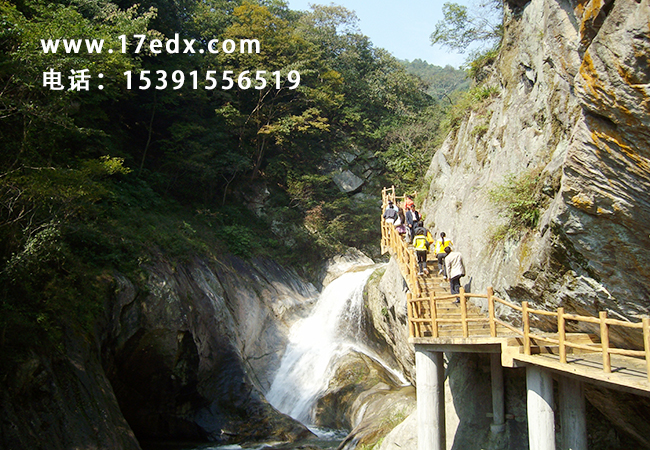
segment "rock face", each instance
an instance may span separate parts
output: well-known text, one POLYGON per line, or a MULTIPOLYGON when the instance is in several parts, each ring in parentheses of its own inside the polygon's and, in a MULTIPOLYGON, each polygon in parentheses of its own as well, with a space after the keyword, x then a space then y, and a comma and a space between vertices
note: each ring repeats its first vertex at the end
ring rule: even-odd
POLYGON ((406 298, 407 286, 395 260, 392 257, 385 269, 381 269, 376 272, 376 276, 371 277, 367 285, 367 304, 373 327, 385 343, 386 347, 391 350, 404 375, 411 383, 415 385, 415 362, 414 347, 408 343, 408 324, 406 306, 406 298))
POLYGON ((71 335, 67 341, 65 354, 48 357, 32 357, 23 363, 10 380, 4 380, 0 395, 0 448, 8 450, 32 449, 37 450, 64 450, 78 448, 139 450, 140 446, 133 432, 123 417, 110 384, 104 373, 95 348, 83 336, 71 335))
MULTIPOLYGON (((507 0, 505 4, 505 33, 501 51, 493 68, 484 74, 484 92, 497 93, 488 99, 476 101, 433 158, 427 176, 431 180, 423 209, 429 229, 446 232, 463 255, 468 275, 463 280, 474 293, 493 285, 498 296, 515 302, 528 301, 533 308, 553 310, 561 305, 569 312, 593 316, 605 309, 611 317, 637 322, 650 313, 650 232, 650 93, 650 2, 646 0, 507 0), (532 191, 538 203, 539 220, 534 227, 500 235, 494 231, 507 224, 503 204, 496 203, 490 192, 506 186, 508 177, 521 184, 522 175, 536 179, 532 191)), ((633 447, 646 446, 646 426, 637 418, 647 417, 649 409, 640 399, 628 399, 627 408, 635 413, 612 415, 610 405, 618 405, 597 389, 586 389, 587 398, 599 411, 594 423, 606 423, 601 413, 615 424, 618 434, 609 441, 622 443, 634 438, 633 447)), ((641 333, 623 332, 612 326, 610 338, 615 346, 643 347, 641 333)), ((596 328, 576 324, 574 330, 599 333, 596 328)), ((604 437, 601 444, 590 442, 590 448, 608 448, 604 437)), ((533 325, 553 329, 551 324, 540 322, 533 325)))
POLYGON ((104 340, 104 358, 108 363, 108 374, 125 417, 139 438, 150 439, 205 439, 225 443, 271 439, 292 440, 311 434, 306 428, 272 408, 263 397, 262 390, 268 387, 286 344, 287 331, 297 310, 316 293, 313 286, 298 282, 296 277, 269 262, 257 261, 254 267, 235 258, 209 264, 199 261, 178 268, 162 260, 151 268, 146 292, 137 292, 126 279, 122 279, 113 311, 112 326, 104 340))
POLYGON ((357 176, 349 170, 345 170, 345 171, 333 173, 332 175, 332 179, 339 189, 343 192, 348 193, 352 193, 357 192, 364 182, 361 178, 357 176))
POLYGON ((352 430, 338 448, 343 449, 353 449, 359 446, 372 446, 412 413, 415 407, 415 390, 413 386, 401 386, 398 380, 376 361, 361 353, 350 353, 339 360, 327 390, 316 404, 316 424, 323 427, 339 429, 347 429, 352 430))
MULTIPOLYGON (((487 85, 499 92, 498 96, 477 105, 436 154, 427 174, 432 181, 423 207, 429 227, 447 233, 464 256, 472 291, 478 292, 492 285, 500 296, 516 301, 528 300, 537 309, 564 307, 571 312, 593 315, 604 309, 613 317, 635 320, 650 312, 650 235, 646 226, 650 223, 650 56, 650 3, 646 0, 580 1, 558 0, 532 0, 528 3, 506 2, 505 39, 493 73, 487 77, 487 85), (536 187, 540 204, 540 219, 534 229, 526 230, 504 240, 495 239, 495 227, 504 223, 501 206, 492 202, 489 191, 503 184, 508 175, 520 176, 524 174, 540 175, 536 187)), ((639 335, 618 333, 613 329, 615 344, 642 345, 639 335)))
POLYGON ((375 263, 374 261, 358 249, 354 248, 348 248, 344 254, 334 256, 325 262, 317 280, 320 287, 323 288, 329 284, 332 281, 346 272, 356 267, 369 266, 375 263))
POLYGON ((315 288, 273 262, 262 260, 244 262, 236 258, 175 264, 161 257, 149 269, 144 288, 138 289, 125 277, 115 274, 115 297, 107 299, 107 316, 96 337, 75 335, 70 330, 62 354, 28 359, 10 379, 4 380, 0 394, 0 447, 7 450, 92 448, 101 449, 140 449, 139 440, 214 441, 225 443, 267 440, 292 441, 312 435, 305 427, 270 407, 261 393, 268 387, 286 346, 288 329, 317 295, 315 288))

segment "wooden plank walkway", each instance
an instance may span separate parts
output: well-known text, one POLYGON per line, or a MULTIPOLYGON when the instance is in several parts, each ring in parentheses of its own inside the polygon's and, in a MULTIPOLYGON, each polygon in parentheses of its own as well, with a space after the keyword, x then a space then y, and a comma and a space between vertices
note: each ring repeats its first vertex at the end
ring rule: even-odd
MULTIPOLYGON (((564 308, 553 311, 530 309, 526 301, 519 305, 497 298, 490 288, 483 294, 461 292, 457 295, 451 295, 446 282, 437 273, 437 261, 428 261, 430 275, 418 275, 416 258, 413 249, 408 246, 392 225, 382 221, 382 253, 390 252, 397 261, 409 288, 408 297, 409 343, 433 347, 440 351, 455 352, 477 352, 500 353, 503 367, 515 367, 530 364, 541 366, 556 372, 587 379, 592 382, 650 397, 650 317, 636 323, 609 318, 603 310, 597 318, 565 313, 564 308), (626 330, 643 334, 644 349, 615 348, 610 342, 609 331, 611 327, 622 327, 626 330), (598 336, 582 333, 569 333, 565 325, 568 320, 596 325, 600 332, 598 336), (531 328, 531 319, 541 316, 557 323, 557 332, 547 333, 531 328), (498 306, 511 312, 508 317, 516 316, 517 324, 500 319, 496 311, 498 306)), ((397 205, 402 197, 396 197, 393 187, 382 192, 384 210, 389 198, 397 205)))

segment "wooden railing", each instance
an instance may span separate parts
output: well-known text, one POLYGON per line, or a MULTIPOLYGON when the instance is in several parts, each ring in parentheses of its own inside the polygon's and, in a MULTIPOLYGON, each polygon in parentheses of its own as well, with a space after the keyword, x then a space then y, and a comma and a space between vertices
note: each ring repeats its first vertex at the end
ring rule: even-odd
MULTIPOLYGON (((560 306, 555 312, 530 308, 525 300, 519 305, 499 298, 494 295, 493 288, 489 287, 486 294, 468 293, 461 287, 460 293, 438 296, 434 293, 426 297, 421 297, 421 291, 417 278, 417 263, 415 255, 392 225, 382 220, 382 254, 390 250, 398 262, 407 282, 410 291, 407 295, 409 328, 410 337, 417 338, 427 337, 438 339, 440 334, 440 324, 460 324, 459 338, 491 337, 493 338, 519 336, 523 341, 523 353, 531 356, 533 343, 544 342, 558 347, 559 361, 567 365, 567 349, 574 349, 602 354, 602 369, 606 373, 612 372, 611 355, 618 355, 645 359, 648 379, 650 383, 650 318, 643 318, 641 322, 636 323, 609 318, 606 311, 600 311, 598 317, 577 315, 565 313, 564 308, 560 306), (613 347, 610 338, 610 327, 621 327, 632 332, 639 329, 642 334, 644 350, 636 350, 613 347), (588 344, 576 342, 567 339, 567 321, 597 325, 600 342, 588 344), (445 318, 439 317, 437 302, 459 298, 460 318, 445 318), (531 331, 531 319, 535 316, 547 317, 546 323, 557 323, 557 331, 542 334, 531 331), (487 317, 468 317, 468 302, 470 298, 483 299, 487 302, 487 317), (519 319, 520 326, 515 326, 499 318, 496 312, 498 304, 511 311, 499 315, 519 319), (483 333, 470 333, 470 323, 489 323, 489 335, 483 333), (511 334, 498 333, 499 326, 508 330, 511 334)), ((397 199, 394 187, 383 190, 382 194, 384 210, 389 199, 397 204, 397 199)))
MULTIPOLYGON (((408 245, 392 224, 387 223, 383 220, 381 220, 382 231, 381 250, 383 254, 391 250, 393 251, 412 293, 417 296, 421 294, 417 278, 418 268, 417 259, 413 251, 409 250, 408 245)), ((405 196, 396 197, 395 192, 395 187, 384 188, 382 195, 382 214, 388 205, 388 200, 392 201, 397 205, 400 199, 404 200, 405 196)))

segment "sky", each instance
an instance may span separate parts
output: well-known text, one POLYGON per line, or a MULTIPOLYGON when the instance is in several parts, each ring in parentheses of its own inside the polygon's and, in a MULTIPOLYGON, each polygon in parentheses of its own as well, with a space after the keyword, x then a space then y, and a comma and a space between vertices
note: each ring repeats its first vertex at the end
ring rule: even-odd
MULTIPOLYGON (((411 61, 418 58, 438 66, 450 65, 457 68, 465 61, 466 55, 454 53, 448 49, 438 46, 431 46, 429 37, 438 21, 442 19, 442 7, 444 0, 334 0, 333 3, 354 11, 359 19, 359 27, 362 33, 368 36, 375 46, 383 48, 387 50, 399 59, 411 61)), ((303 0, 288 0, 289 8, 295 10, 309 10, 309 4, 329 4, 333 1, 303 0)), ((469 5, 471 0, 445 0, 464 5, 469 5)))

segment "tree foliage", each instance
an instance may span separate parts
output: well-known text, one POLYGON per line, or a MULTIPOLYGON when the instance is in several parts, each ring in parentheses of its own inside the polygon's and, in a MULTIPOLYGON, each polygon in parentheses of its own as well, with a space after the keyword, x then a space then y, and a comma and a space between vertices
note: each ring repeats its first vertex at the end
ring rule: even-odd
POLYGON ((432 45, 441 45, 463 54, 472 44, 477 44, 482 47, 493 47, 500 41, 503 32, 502 23, 502 15, 503 5, 500 0, 487 0, 478 4, 473 11, 468 10, 467 6, 449 2, 444 3, 443 8, 444 19, 436 24, 430 37, 432 45))
POLYGON ((255 254, 277 257, 308 271, 309 264, 349 245, 376 248, 379 233, 374 202, 356 200, 338 190, 329 174, 332 165, 353 148, 378 185, 383 178, 399 186, 412 186, 421 178, 441 116, 435 100, 425 92, 425 84, 388 53, 376 47, 359 31, 354 13, 338 6, 314 6, 309 12, 292 12, 282 0, 84 0, 64 1, 26 0, 19 2, 0 1, 0 198, 0 348, 19 355, 25 342, 57 344, 65 328, 88 331, 102 304, 101 292, 109 288, 108 274, 119 270, 137 280, 142 266, 161 253, 179 258, 229 251, 245 257, 255 254), (213 39, 259 39, 261 53, 154 54, 150 52, 46 53, 42 50, 41 39, 105 39, 105 48, 120 48, 119 36, 139 34, 164 41, 177 35, 203 46, 213 39), (195 90, 187 80, 182 89, 126 89, 123 72, 140 70, 197 73, 232 71, 233 78, 264 70, 266 85, 263 89, 206 89, 202 80, 195 90), (44 71, 59 71, 66 82, 71 69, 104 74, 104 90, 96 89, 96 77, 89 91, 55 90, 43 86, 44 71), (277 89, 273 71, 285 76, 290 71, 300 72, 300 85, 294 90, 286 81, 277 89), (254 192, 268 192, 262 212, 246 209, 254 192), (27 342, 5 338, 26 330, 27 342))
POLYGON ((410 62, 406 61, 401 62, 405 65, 407 71, 419 77, 428 85, 427 89, 427 93, 442 103, 451 104, 458 98, 459 94, 468 89, 470 84, 466 71, 460 69, 456 69, 449 65, 442 67, 430 64, 420 59, 416 59, 410 62))

